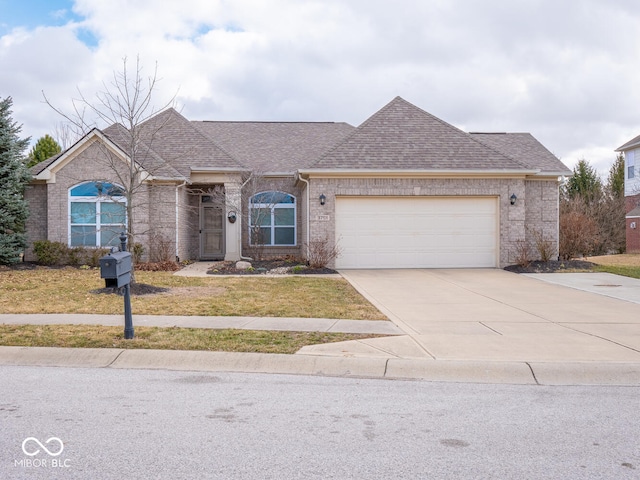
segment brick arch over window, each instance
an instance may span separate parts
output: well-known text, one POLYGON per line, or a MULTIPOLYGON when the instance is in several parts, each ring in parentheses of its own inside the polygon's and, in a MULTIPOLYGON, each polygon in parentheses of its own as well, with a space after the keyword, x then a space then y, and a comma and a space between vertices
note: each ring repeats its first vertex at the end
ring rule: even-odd
POLYGON ((274 246, 296 246, 296 199, 292 194, 276 191, 264 191, 252 196, 249 203, 249 236, 251 245, 274 246))
POLYGON ((101 247, 114 246, 119 245, 119 234, 126 229, 126 201, 122 187, 105 181, 90 181, 77 184, 69 189, 68 203, 69 213, 69 246, 101 247))

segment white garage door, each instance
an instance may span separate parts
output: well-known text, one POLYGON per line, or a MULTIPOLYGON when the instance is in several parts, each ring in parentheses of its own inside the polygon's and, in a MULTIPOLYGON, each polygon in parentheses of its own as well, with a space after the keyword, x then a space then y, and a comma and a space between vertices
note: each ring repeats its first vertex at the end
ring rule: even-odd
POLYGON ((497 235, 498 230, 497 197, 337 197, 336 202, 336 236, 341 253, 336 262, 336 268, 439 268, 496 267, 498 246, 497 235))

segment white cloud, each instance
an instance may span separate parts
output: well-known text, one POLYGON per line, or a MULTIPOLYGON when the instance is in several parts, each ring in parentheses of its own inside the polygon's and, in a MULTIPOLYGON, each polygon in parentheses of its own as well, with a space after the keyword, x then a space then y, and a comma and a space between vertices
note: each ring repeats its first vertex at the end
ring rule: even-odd
POLYGON ((640 41, 634 31, 640 16, 634 1, 550 0, 507 2, 499 0, 400 0, 394 3, 382 0, 233 0, 188 0, 160 2, 153 0, 76 0, 73 11, 81 20, 62 27, 14 32, 0 39, 0 72, 0 89, 0 95, 13 95, 16 118, 25 124, 25 133, 38 137, 50 131, 57 118, 41 102, 40 89, 59 102, 67 102, 78 85, 89 95, 122 66, 122 57, 140 57, 150 75, 157 60, 160 78, 158 105, 179 90, 178 99, 186 116, 193 119, 332 120, 358 124, 398 94, 424 109, 461 128, 476 131, 530 131, 570 167, 583 156, 605 173, 615 156, 614 149, 640 132, 640 120, 635 111, 640 95, 634 81, 640 73, 640 41), (82 28, 97 39, 89 48, 77 39, 82 28))

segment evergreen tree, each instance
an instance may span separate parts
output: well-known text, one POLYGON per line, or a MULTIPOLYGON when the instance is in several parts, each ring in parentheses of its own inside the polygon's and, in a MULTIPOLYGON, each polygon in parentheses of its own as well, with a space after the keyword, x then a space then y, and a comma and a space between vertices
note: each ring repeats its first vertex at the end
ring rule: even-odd
POLYGON ((612 196, 617 198, 624 197, 624 190, 625 168, 624 157, 622 153, 619 153, 609 171, 607 186, 608 193, 612 196))
POLYGON ((589 203, 600 198, 602 191, 602 183, 595 169, 591 166, 587 160, 581 159, 575 166, 573 170, 573 174, 568 180, 564 188, 565 195, 569 198, 581 197, 585 202, 589 203))
POLYGON ((45 136, 40 138, 30 152, 28 156, 28 162, 27 166, 31 167, 61 152, 61 147, 50 135, 46 134, 45 136))
POLYGON ((28 216, 27 204, 24 198, 24 191, 31 176, 25 162, 24 153, 29 143, 29 138, 20 139, 18 135, 22 129, 13 120, 11 116, 12 98, 0 99, 0 264, 10 264, 19 261, 19 255, 27 245, 25 231, 25 223, 28 216))

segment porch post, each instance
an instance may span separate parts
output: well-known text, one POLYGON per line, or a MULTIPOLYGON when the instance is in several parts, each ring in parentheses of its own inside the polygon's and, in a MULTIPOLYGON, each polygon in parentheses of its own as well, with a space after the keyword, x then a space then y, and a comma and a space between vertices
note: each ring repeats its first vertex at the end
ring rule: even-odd
POLYGON ((224 182, 225 192, 225 213, 224 217, 225 225, 225 255, 224 259, 228 261, 236 261, 240 260, 241 252, 242 213, 240 185, 236 182, 224 182), (229 221, 229 214, 235 212, 235 222, 229 221))

